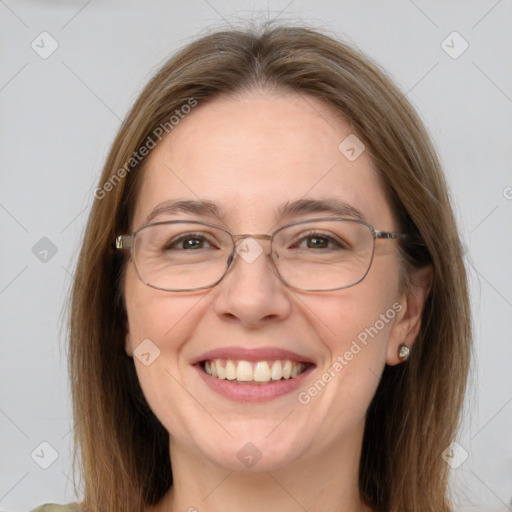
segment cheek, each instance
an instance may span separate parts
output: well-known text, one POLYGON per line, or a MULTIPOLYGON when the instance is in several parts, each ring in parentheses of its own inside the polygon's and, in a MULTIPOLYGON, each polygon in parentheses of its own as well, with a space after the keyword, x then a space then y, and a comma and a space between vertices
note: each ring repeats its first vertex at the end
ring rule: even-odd
POLYGON ((310 319, 324 348, 325 356, 322 361, 323 373, 319 376, 326 383, 338 381, 333 387, 344 386, 346 391, 356 393, 366 387, 364 383, 369 382, 370 388, 381 375, 386 359, 389 337, 397 315, 397 303, 393 302, 393 296, 383 297, 375 293, 364 298, 359 295, 341 297, 337 300, 331 299, 326 304, 308 303, 310 312, 317 312, 314 320, 310 319))
POLYGON ((315 379, 299 390, 297 398, 303 414, 312 415, 323 419, 317 433, 322 440, 319 445, 325 448, 339 437, 349 433, 360 426, 378 386, 386 361, 388 338, 398 311, 393 308, 393 302, 378 294, 371 294, 363 299, 359 294, 351 296, 347 295, 329 305, 323 306, 310 304, 312 310, 321 311, 322 321, 316 320, 315 326, 327 356, 316 373, 315 379))
POLYGON ((141 282, 133 269, 133 265, 129 265, 126 272, 125 283, 125 298, 128 320, 129 339, 130 347, 134 350, 144 339, 149 339, 154 343, 167 355, 177 354, 188 336, 190 328, 197 320, 198 305, 205 294, 174 294, 154 289, 141 282), (176 340, 173 344, 169 346, 168 339, 176 340))
POLYGON ((370 358, 371 353, 381 357, 385 356, 389 335, 400 307, 396 302, 398 295, 398 278, 381 278, 374 280, 368 278, 351 288, 332 293, 332 295, 320 297, 306 297, 302 300, 306 307, 303 312, 309 319, 329 353, 332 360, 346 353, 348 360, 370 358))
POLYGON ((151 409, 161 423, 167 426, 173 425, 174 432, 185 437, 185 430, 181 428, 187 417, 194 411, 189 411, 190 400, 180 383, 182 379, 181 368, 178 364, 183 347, 190 335, 190 325, 194 324, 199 296, 178 296, 156 290, 147 286, 141 282, 131 264, 126 269, 124 288, 128 322, 129 335, 126 340, 128 353, 132 356, 140 386, 151 409))
POLYGON ((299 398, 299 403, 306 404, 315 401, 318 406, 329 407, 336 404, 335 411, 341 408, 351 417, 359 417, 364 415, 378 384, 385 365, 390 334, 402 305, 397 302, 398 294, 398 278, 396 262, 391 261, 383 261, 359 284, 329 296, 304 298, 305 307, 302 312, 307 316, 323 346, 325 356, 322 360, 322 366, 312 386, 302 390, 303 394, 299 398))

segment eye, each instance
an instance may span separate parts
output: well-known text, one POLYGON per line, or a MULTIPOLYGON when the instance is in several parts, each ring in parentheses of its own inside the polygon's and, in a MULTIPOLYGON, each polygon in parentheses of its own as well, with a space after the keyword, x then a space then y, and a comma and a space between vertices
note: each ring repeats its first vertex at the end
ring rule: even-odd
POLYGON ((305 239, 306 245, 306 247, 312 249, 321 249, 328 248, 330 240, 329 239, 325 237, 315 236, 310 236, 312 237, 308 237, 305 239))
POLYGON ((163 250, 193 250, 206 249, 213 248, 213 245, 203 235, 191 233, 187 233, 171 239, 165 246, 163 250))
POLYGON ((322 233, 314 232, 310 233, 302 234, 298 242, 293 245, 299 248, 303 248, 316 250, 325 249, 343 249, 348 247, 343 242, 336 237, 322 233))

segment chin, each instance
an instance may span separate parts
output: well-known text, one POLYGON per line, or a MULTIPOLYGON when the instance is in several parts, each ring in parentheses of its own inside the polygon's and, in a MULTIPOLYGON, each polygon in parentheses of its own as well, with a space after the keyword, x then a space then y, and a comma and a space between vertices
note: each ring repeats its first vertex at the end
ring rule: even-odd
POLYGON ((241 442, 233 441, 224 443, 219 447, 219 445, 204 447, 203 456, 215 465, 229 471, 246 474, 253 474, 277 471, 287 467, 296 462, 299 457, 299 451, 296 446, 292 446, 290 442, 284 443, 278 443, 267 440, 266 442, 250 441, 241 442))

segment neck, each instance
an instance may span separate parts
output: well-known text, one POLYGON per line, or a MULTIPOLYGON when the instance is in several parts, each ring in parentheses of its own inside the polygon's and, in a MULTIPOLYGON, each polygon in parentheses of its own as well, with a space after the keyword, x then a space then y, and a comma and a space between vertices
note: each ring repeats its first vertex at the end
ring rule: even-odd
POLYGON ((252 469, 242 473, 220 468, 211 462, 192 453, 188 448, 176 443, 171 443, 171 460, 173 472, 173 485, 162 501, 147 512, 214 512, 230 510, 242 510, 246 512, 279 512, 315 511, 330 512, 361 512, 368 511, 361 502, 358 487, 358 474, 363 428, 337 447, 330 446, 312 455, 303 455, 284 467, 273 470, 257 471, 257 463, 252 469))

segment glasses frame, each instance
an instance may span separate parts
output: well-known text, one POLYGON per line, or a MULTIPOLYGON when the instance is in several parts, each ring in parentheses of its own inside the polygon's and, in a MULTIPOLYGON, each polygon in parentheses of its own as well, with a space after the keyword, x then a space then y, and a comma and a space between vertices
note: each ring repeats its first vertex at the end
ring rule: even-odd
POLYGON ((409 236, 403 233, 377 230, 370 224, 364 220, 338 217, 325 217, 321 218, 311 218, 290 223, 280 227, 271 234, 234 234, 224 227, 206 221, 186 220, 180 219, 147 223, 140 226, 130 234, 118 235, 115 240, 115 250, 129 250, 139 279, 147 286, 163 291, 176 292, 189 292, 212 288, 221 282, 236 259, 238 244, 248 238, 270 241, 270 255, 277 277, 287 286, 298 291, 316 292, 333 291, 348 288, 359 284, 368 274, 373 262, 374 257, 376 240, 399 240, 406 241, 411 240, 409 236), (355 282, 345 286, 328 289, 307 289, 294 286, 289 283, 281 276, 274 258, 274 253, 272 249, 272 245, 275 235, 288 227, 319 221, 340 221, 356 223, 367 227, 372 235, 373 242, 371 255, 367 270, 361 278, 355 282), (192 223, 219 229, 230 235, 233 248, 227 259, 225 271, 219 279, 212 284, 201 287, 186 289, 170 289, 156 286, 146 281, 140 274, 133 251, 137 234, 144 229, 150 226, 169 224, 181 224, 188 224, 192 223))

